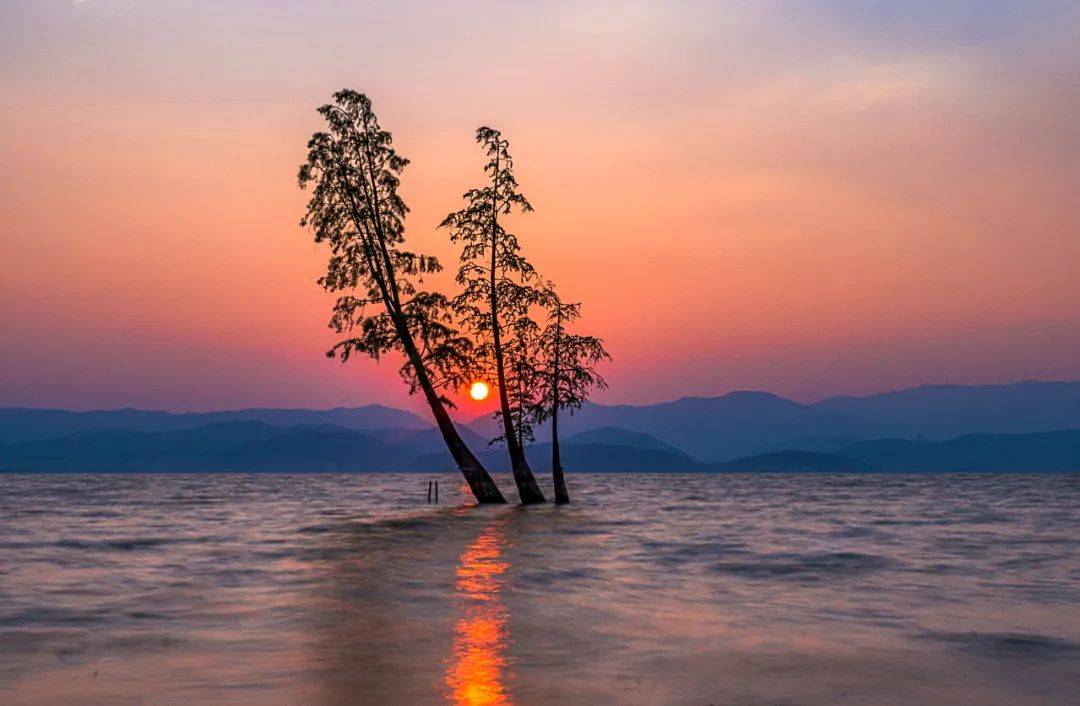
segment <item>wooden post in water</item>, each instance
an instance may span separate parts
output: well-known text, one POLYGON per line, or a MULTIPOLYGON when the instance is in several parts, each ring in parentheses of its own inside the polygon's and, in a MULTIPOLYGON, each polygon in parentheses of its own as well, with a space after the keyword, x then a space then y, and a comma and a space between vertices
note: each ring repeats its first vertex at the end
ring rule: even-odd
POLYGON ((434 492, 435 502, 438 503, 439 501, 439 485, 438 480, 434 481, 434 492))
POLYGON ((430 504, 432 501, 433 481, 429 480, 427 498, 427 502, 430 504))

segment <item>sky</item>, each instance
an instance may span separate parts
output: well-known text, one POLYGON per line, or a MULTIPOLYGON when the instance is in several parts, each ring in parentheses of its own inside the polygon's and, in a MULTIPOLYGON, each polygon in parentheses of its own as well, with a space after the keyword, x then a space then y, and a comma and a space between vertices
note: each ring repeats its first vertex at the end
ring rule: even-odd
MULTIPOLYGON (((287 2, 127 0, 3 0, 0 11, 0 406, 201 410, 255 406, 349 406, 375 402, 415 409, 391 362, 327 360, 329 297, 315 285, 326 256, 298 224, 306 200, 295 181, 308 136, 320 127, 315 108, 344 86, 366 92, 410 165, 403 176, 409 244, 453 263, 457 255, 438 223, 483 176, 473 130, 484 123, 510 138, 519 182, 537 211, 513 222, 527 255, 567 298, 584 303, 580 332, 602 336, 613 356, 600 402, 641 403, 745 389, 766 390, 802 401, 933 383, 984 384, 1030 379, 1080 379, 1080 4, 1043 0, 668 2, 287 2)), ((467 415, 480 409, 462 398, 467 415)))

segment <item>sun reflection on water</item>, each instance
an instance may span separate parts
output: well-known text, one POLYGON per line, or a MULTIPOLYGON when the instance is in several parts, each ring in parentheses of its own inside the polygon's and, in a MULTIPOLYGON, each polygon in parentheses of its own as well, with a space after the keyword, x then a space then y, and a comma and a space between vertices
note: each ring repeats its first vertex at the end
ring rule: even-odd
POLYGON ((463 605, 463 616, 457 623, 445 680, 450 701, 461 706, 482 706, 511 703, 505 684, 504 673, 507 664, 504 652, 509 640, 507 624, 508 612, 500 597, 504 573, 509 565, 502 557, 504 538, 501 526, 497 524, 487 528, 461 555, 457 571, 456 594, 463 605))

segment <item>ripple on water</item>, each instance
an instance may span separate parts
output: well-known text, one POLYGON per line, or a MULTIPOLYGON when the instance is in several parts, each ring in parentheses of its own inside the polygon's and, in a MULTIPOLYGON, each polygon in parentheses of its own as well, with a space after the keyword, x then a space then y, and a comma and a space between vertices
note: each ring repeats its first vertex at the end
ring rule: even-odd
POLYGON ((56 546, 67 549, 86 550, 110 550, 129 551, 155 548, 163 545, 210 541, 215 538, 200 538, 196 539, 159 537, 125 537, 98 541, 67 539, 62 539, 56 542, 56 546))
POLYGON ((755 556, 752 560, 718 562, 715 567, 718 572, 748 579, 789 579, 807 581, 823 581, 840 579, 883 570, 894 566, 896 562, 886 557, 855 552, 829 552, 806 554, 780 553, 755 556))
POLYGON ((1020 633, 966 632, 926 632, 921 637, 935 640, 981 656, 999 658, 1050 659, 1071 659, 1080 657, 1080 643, 1049 635, 1020 633))

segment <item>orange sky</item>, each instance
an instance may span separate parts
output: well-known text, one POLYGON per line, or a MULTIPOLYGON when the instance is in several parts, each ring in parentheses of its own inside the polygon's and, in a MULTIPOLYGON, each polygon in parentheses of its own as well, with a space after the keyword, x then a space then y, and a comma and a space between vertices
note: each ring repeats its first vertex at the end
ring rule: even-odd
POLYGON ((0 405, 201 409, 246 406, 330 406, 377 402, 414 408, 390 365, 328 362, 328 298, 314 285, 325 257, 297 225, 305 199, 294 183, 306 139, 319 125, 313 108, 346 85, 367 92, 411 165, 403 179, 411 243, 453 262, 454 254, 437 224, 479 178, 482 157, 471 138, 477 124, 498 126, 511 140, 521 186, 538 210, 515 223, 529 256, 570 298, 584 301, 583 329, 604 337, 614 357, 603 402, 641 402, 759 388, 802 399, 936 382, 981 383, 1033 378, 1080 379, 1080 198, 1079 13, 1065 2, 955 2, 947 9, 919 0, 886 11, 844 1, 721 3, 406 3, 372 6, 337 3, 22 2, 0 6, 0 405))

